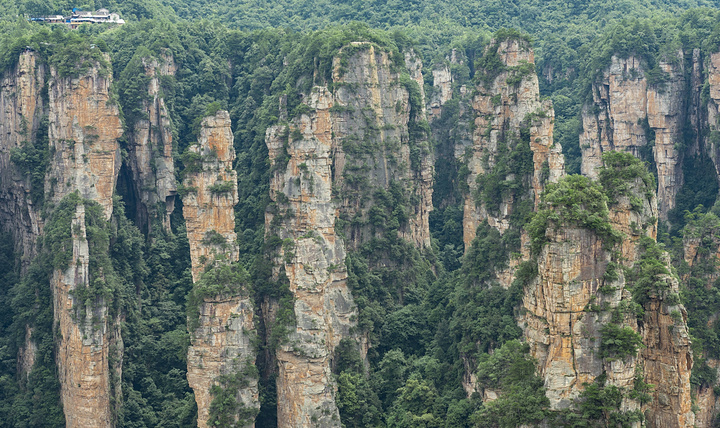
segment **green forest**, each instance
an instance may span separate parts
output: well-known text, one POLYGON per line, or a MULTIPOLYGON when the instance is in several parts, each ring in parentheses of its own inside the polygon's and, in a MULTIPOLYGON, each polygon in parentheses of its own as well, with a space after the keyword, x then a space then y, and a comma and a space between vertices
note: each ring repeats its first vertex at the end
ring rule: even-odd
MULTIPOLYGON (((349 43, 366 40, 398 56, 412 48, 422 59, 426 98, 434 92, 432 70, 449 65, 456 95, 461 85, 476 86, 492 78, 491 41, 509 37, 530 41, 535 52, 541 99, 553 101, 555 141, 561 144, 568 176, 546 187, 537 210, 528 196, 513 198, 511 224, 503 234, 484 221, 468 249, 463 242, 463 207, 467 173, 454 156, 455 141, 471 127, 458 100, 449 101, 435 121, 420 122, 417 102, 411 111, 411 138, 426 139, 435 164, 429 248, 419 249, 399 237, 409 199, 400 187, 372 195, 375 239, 347 251, 347 282, 358 308, 357 329, 372 344, 364 360, 353 340, 344 339, 335 350, 332 376, 337 385, 336 402, 343 427, 516 427, 520 426, 629 427, 645 418, 640 410, 623 411, 623 397, 645 402, 652 387, 637 374, 632 390, 620 390, 600 377, 586 387, 572 408, 551 409, 544 385, 518 322, 524 287, 538 274, 535 261, 547 242, 548 231, 569 225, 592 231, 607 250, 620 247, 624 237, 610 225, 609 209, 640 186, 639 200, 657 188, 657 165, 623 153, 607 153, 597 181, 580 175, 582 108, 592 97, 592 87, 614 56, 640 58, 649 83, 663 84, 662 62, 678 61, 690 75, 694 49, 707 56, 720 50, 720 2, 713 0, 513 1, 385 0, 264 0, 225 2, 210 0, 86 0, 82 5, 63 0, 0 0, 0 73, 12 72, 22 51, 31 48, 62 77, 77 77, 98 63, 113 79, 112 94, 120 109, 125 132, 143 118, 148 83, 143 60, 172 55, 178 72, 159 81, 169 114, 178 182, 194 168, 189 147, 198 140, 202 118, 227 109, 232 120, 239 201, 234 210, 240 262, 211 272, 193 286, 185 221, 180 202, 170 219, 169 232, 155 222, 147 229, 136 221, 131 191, 118 182, 111 222, 103 221, 99 205, 72 195, 56 206, 46 203, 42 184, 52 158, 48 148, 47 117, 32 142, 10 153, 12 164, 34 184, 30 199, 47 215, 37 257, 21 275, 21 257, 9 231, 0 234, 0 427, 65 427, 56 362, 50 277, 55 269, 67 268, 72 214, 77 204, 85 204, 92 272, 102 272, 103 282, 90 287, 81 300, 109 299, 111 313, 123 313, 122 331, 124 350, 115 425, 119 427, 197 427, 197 404, 187 380, 188 319, 197 319, 198 304, 204 296, 225 292, 248 292, 257 305, 269 298, 280 302, 281 312, 267 340, 257 342, 260 401, 255 427, 278 427, 276 372, 268 366, 292 317, 292 294, 285 282, 272 280, 272 256, 281 242, 268 238, 264 216, 274 206, 270 196, 271 167, 265 131, 284 120, 278 117, 281 96, 291 120, 304 112, 303 98, 316 80, 330 76, 333 58, 349 43), (124 26, 84 25, 72 32, 63 26, 29 23, 27 16, 69 13, 74 6, 88 11, 104 7, 126 19, 124 26), (20 375, 18 357, 29 324, 38 347, 30 377, 20 375), (469 365, 478 386, 503 392, 489 403, 462 388, 469 365), (515 265, 525 231, 533 248, 529 260, 515 265), (496 275, 512 265, 516 272, 510 288, 499 287, 496 275), (452 51, 465 61, 450 64, 452 51)), ((684 179, 667 221, 659 221, 657 240, 643 239, 634 269, 621 268, 615 255, 605 275, 627 278, 634 305, 618 317, 640 318, 652 295, 675 299, 686 307, 694 355, 692 386, 719 390, 716 371, 706 360, 720 358, 720 271, 716 254, 720 241, 720 209, 715 168, 709 156, 686 154, 683 164, 684 179), (682 244, 690 238, 698 241, 698 263, 688 265, 682 244), (680 277, 680 294, 667 295, 663 277, 680 277)), ((533 156, 529 132, 512 141, 503 141, 493 169, 479 180, 476 199, 494 213, 509 195, 528 195, 533 156)), ((609 361, 634 355, 645 345, 633 330, 614 320, 603 328, 600 350, 609 361)), ((210 421, 216 427, 244 426, 224 414, 237 411, 233 398, 218 386, 210 421)), ((677 149, 686 153, 698 136, 687 126, 677 149)), ((418 88, 408 82, 411 106, 418 88)), ((121 151, 130 151, 127 139, 120 139, 121 151)))

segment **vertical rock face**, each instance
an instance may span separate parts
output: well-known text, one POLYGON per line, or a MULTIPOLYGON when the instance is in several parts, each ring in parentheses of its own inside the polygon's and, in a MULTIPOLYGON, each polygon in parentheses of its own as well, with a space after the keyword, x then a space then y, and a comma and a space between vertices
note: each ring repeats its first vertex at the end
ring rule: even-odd
MULTIPOLYGON (((690 292, 698 292, 697 288, 713 289, 716 282, 720 276, 716 268, 720 254, 720 238, 717 228, 711 223, 709 228, 707 224, 693 224, 686 226, 683 240, 684 260, 690 269, 681 277, 690 292)), ((696 395, 696 404, 699 409, 696 414, 696 426, 701 428, 712 427, 720 410, 720 398, 716 393, 717 379, 714 384, 707 384, 703 382, 699 385, 694 385, 693 391, 696 395)), ((699 355, 701 364, 704 357, 710 372, 716 375, 719 373, 720 363, 708 349, 708 352, 699 355)), ((703 317, 700 314, 696 315, 695 324, 696 328, 704 323, 708 327, 712 327, 718 316, 717 311, 713 310, 703 317)), ((700 301, 701 308, 711 306, 705 301, 700 301)), ((703 332, 695 332, 696 337, 705 338, 703 332)), ((691 318, 694 313, 690 312, 691 318)))
MULTIPOLYGON (((655 84, 649 83, 639 59, 631 56, 624 60, 614 56, 609 67, 592 87, 593 101, 582 108, 583 132, 580 137, 580 145, 583 153, 582 174, 595 178, 597 168, 602 165, 601 153, 611 150, 626 151, 644 160, 653 160, 657 168, 658 178, 658 205, 660 217, 666 220, 668 211, 675 207, 675 197, 683 182, 680 154, 675 147, 680 142, 684 117, 685 81, 682 65, 677 66, 661 62, 660 67, 667 77, 666 82, 655 84)), ((682 59, 682 51, 677 55, 682 59)))
MULTIPOLYGON (((193 280, 197 283, 207 266, 215 261, 222 263, 232 263, 238 260, 238 246, 235 231, 234 205, 238 202, 237 177, 232 164, 235 157, 230 119, 228 111, 219 111, 203 120, 198 144, 189 149, 197 156, 186 167, 186 177, 184 183, 189 192, 185 198, 183 211, 190 246, 193 280)), ((195 393, 198 410, 198 427, 207 427, 211 417, 211 404, 218 387, 233 387, 232 378, 240 375, 255 365, 255 349, 251 342, 255 329, 253 318, 254 308, 251 298, 246 295, 221 295, 205 297, 199 304, 199 320, 190 320, 189 325, 198 325, 191 332, 191 345, 188 351, 188 383, 195 393)), ((254 376, 245 376, 235 398, 242 409, 252 411, 259 408, 257 380, 254 376)), ((246 426, 254 426, 253 417, 247 422, 246 426)), ((238 414, 231 416, 238 420, 238 414)))
MULTIPOLYGON (((3 76, 0 94, 0 178, 2 182, 0 213, 4 225, 10 229, 22 247, 23 260, 25 267, 35 255, 35 240, 42 232, 43 222, 33 201, 44 195, 45 204, 56 204, 65 196, 74 192, 101 205, 105 219, 109 220, 112 213, 112 197, 119 167, 118 139, 122 133, 118 108, 109 101, 111 80, 109 71, 97 63, 77 78, 59 76, 56 70, 41 63, 38 56, 31 52, 24 52, 20 57, 15 70, 3 76), (51 156, 44 182, 25 178, 10 160, 10 151, 32 143, 37 151, 49 150, 51 156)), ((111 396, 116 385, 111 385, 111 371, 121 367, 109 367, 110 347, 116 349, 118 362, 122 357, 122 341, 117 327, 120 319, 110 319, 106 302, 102 299, 92 302, 78 301, 75 297, 90 282, 88 242, 85 232, 85 206, 81 203, 76 206, 72 229, 73 253, 71 267, 64 271, 54 271, 50 285, 53 295, 55 329, 58 333, 57 361, 63 407, 68 427, 105 427, 114 425, 114 411, 111 407, 111 396)), ((32 340, 32 329, 27 327, 27 343, 20 349, 19 362, 26 373, 33 367, 35 346, 32 340)))
POLYGON ((77 190, 82 197, 96 201, 103 207, 107 219, 112 214, 112 199, 120 166, 120 155, 118 139, 122 134, 122 127, 117 105, 110 101, 110 90, 111 80, 110 71, 97 67, 91 67, 87 73, 78 78, 62 77, 52 68, 49 84, 49 136, 52 156, 49 171, 46 177, 45 192, 53 203, 61 200, 64 196, 77 190))
MULTIPOLYGON (((645 378, 648 383, 655 385, 652 395, 653 399, 645 408, 645 415, 649 426, 658 427, 691 427, 695 425, 695 415, 692 410, 690 377, 693 364, 693 357, 687 323, 687 313, 682 304, 675 304, 659 299, 653 299, 646 305, 642 331, 643 341, 646 347, 641 353, 644 366, 645 378), (682 317, 677 319, 671 315, 678 311, 682 317)), ((671 292, 677 293, 679 289, 676 277, 669 277, 668 281, 671 292)))
MULTIPOLYGON (((617 265, 622 260, 626 260, 627 268, 632 267, 637 257, 639 238, 643 235, 655 236, 655 223, 650 220, 657 214, 655 197, 648 198, 639 189, 642 183, 635 183, 633 192, 642 202, 642 208, 633 210, 627 196, 620 197, 608 212, 612 227, 626 234, 619 248, 621 254, 613 255, 594 231, 571 225, 549 227, 546 233, 547 243, 537 258, 538 276, 526 287, 523 299, 524 314, 519 320, 534 357, 538 359, 539 374, 544 378, 551 407, 556 409, 569 408, 584 389, 586 383, 591 383, 604 372, 607 376, 607 384, 623 388, 632 389, 638 362, 637 356, 616 360, 603 358, 601 354, 601 328, 613 320, 639 331, 635 317, 618 309, 628 306, 632 300, 624 274, 617 265), (606 274, 609 265, 616 274, 614 278, 606 274), (642 226, 631 230, 630 223, 642 226), (644 231, 638 229, 646 224, 644 231)), ((623 411, 640 409, 640 404, 632 400, 624 399, 623 411)))
POLYGON ((409 80, 402 78, 387 52, 366 43, 356 42, 345 48, 355 54, 340 53, 349 56, 345 67, 339 57, 335 58, 333 76, 334 89, 327 98, 332 146, 332 179, 336 190, 333 195, 341 200, 341 215, 348 225, 344 227, 348 247, 354 248, 376 236, 369 222, 369 210, 375 205, 366 201, 375 198, 375 192, 397 186, 403 189, 407 219, 398 229, 402 237, 418 246, 430 246, 429 214, 432 209, 432 187, 433 165, 427 141, 420 128, 425 117, 423 87, 420 60, 410 52, 405 61, 409 68, 409 80))
POLYGON ((453 94, 452 85, 453 82, 451 70, 446 64, 437 67, 432 71, 434 94, 430 102, 430 114, 433 119, 440 117, 442 106, 451 99, 453 94))
POLYGON ((192 146, 188 149, 195 155, 190 159, 192 163, 185 165, 187 174, 183 184, 188 194, 183 198, 183 210, 190 247, 193 280, 197 282, 208 263, 219 257, 234 261, 238 259, 237 238, 234 228, 234 205, 238 203, 237 188, 237 173, 233 169, 235 154, 229 112, 219 111, 213 116, 206 117, 202 122, 198 144, 192 146))
POLYGON ((174 209, 176 185, 172 152, 173 148, 170 118, 160 90, 160 77, 165 76, 175 76, 176 66, 172 57, 166 56, 159 59, 148 59, 143 62, 146 75, 150 78, 148 86, 148 98, 142 102, 147 117, 137 121, 129 137, 130 148, 129 158, 135 190, 139 197, 138 215, 140 224, 147 225, 150 217, 158 216, 163 222, 165 229, 169 228, 169 218, 174 209))
POLYGON ((21 54, 16 68, 5 74, 0 81, 0 224, 12 232, 24 267, 26 267, 36 254, 35 243, 42 230, 42 220, 39 215, 39 207, 34 206, 30 195, 31 185, 26 176, 16 169, 10 158, 12 149, 20 149, 25 143, 34 139, 47 108, 42 92, 46 79, 46 66, 38 61, 37 55, 29 51, 21 54))
MULTIPOLYGON (((616 307, 621 299, 629 297, 627 292, 620 291, 608 296, 598 296, 597 289, 601 286, 605 268, 610 261, 610 255, 603 250, 601 240, 591 231, 574 227, 568 227, 548 231, 548 243, 538 258, 538 277, 526 287, 522 305, 526 310, 520 321, 526 341, 530 344, 532 354, 538 361, 539 375, 545 379, 546 393, 553 409, 569 408, 584 388, 583 383, 590 383, 606 369, 599 352, 600 336, 600 327, 609 320, 609 313, 587 312, 590 303, 600 297, 597 306, 606 303, 616 307)), ((633 381, 635 360, 626 363, 622 361, 607 364, 608 373, 623 372, 619 386, 625 387, 633 381)))
POLYGON ((295 328, 277 352, 279 371, 277 383, 278 399, 278 425, 284 427, 340 426, 339 414, 335 402, 335 385, 332 377, 331 364, 334 349, 343 337, 349 337, 357 312, 347 285, 344 242, 335 232, 335 226, 338 204, 332 200, 332 154, 333 147, 331 114, 332 94, 324 87, 315 87, 310 95, 309 105, 315 109, 314 113, 301 116, 292 135, 283 127, 269 128, 266 138, 271 160, 276 171, 271 178, 271 197, 278 210, 266 214, 266 231, 277 234, 283 241, 281 256, 276 262, 275 276, 284 268, 294 297, 295 328), (285 146, 290 159, 283 169, 279 156, 285 146))
MULTIPOLYGON (((453 99, 454 91, 455 79, 451 70, 451 65, 463 64, 466 59, 463 59, 456 49, 452 49, 450 55, 446 57, 445 63, 436 64, 432 70, 433 82, 433 91, 432 96, 427 99, 430 118, 432 120, 438 119, 442 113, 442 108, 449 100, 453 99)), ((461 85, 458 92, 462 96, 466 95, 467 89, 466 85, 461 85)))
MULTIPOLYGON (((50 167, 45 180, 45 198, 56 203, 69 193, 78 192, 81 197, 98 203, 102 208, 105 220, 109 220, 113 210, 112 199, 119 169, 119 156, 118 139, 122 133, 118 107, 110 102, 111 73, 97 64, 78 78, 60 77, 54 68, 50 68, 48 117, 49 123, 48 135, 52 156, 50 167)), ((115 325, 120 319, 109 319, 107 303, 103 298, 92 302, 81 302, 74 297, 81 287, 88 287, 90 279, 88 246, 85 231, 85 207, 79 202, 73 223, 73 257, 70 267, 64 272, 56 271, 50 281, 53 292, 55 324, 59 334, 58 355, 57 359, 63 406, 68 427, 104 427, 114 425, 114 415, 111 406, 109 350, 113 345, 122 356, 122 343, 115 325), (78 317, 84 313, 85 319, 78 317)))
MULTIPOLYGON (((252 339, 255 328, 253 320, 254 312, 252 300, 246 297, 234 296, 218 296, 204 299, 199 308, 199 327, 192 332, 191 345, 188 351, 188 369, 187 378, 190 386, 193 390, 198 407, 198 428, 209 427, 210 407, 214 397, 211 389, 223 379, 234 376, 255 364, 255 351, 252 339)), ((238 388, 236 399, 246 410, 259 410, 259 395, 256 378, 247 376, 247 384, 238 388)), ((243 426, 253 427, 255 423, 251 420, 243 426)))
MULTIPOLYGON (((540 102, 538 79, 534 71, 534 54, 527 41, 510 39, 502 41, 491 41, 485 55, 495 55, 495 50, 503 67, 499 70, 479 70, 494 78, 477 86, 478 93, 472 102, 475 113, 475 130, 471 147, 458 147, 455 152, 465 162, 469 171, 467 182, 470 190, 466 195, 464 207, 464 236, 465 248, 469 249, 479 224, 485 220, 502 233, 508 229, 515 199, 532 196, 537 204, 545 182, 556 182, 564 173, 564 159, 560 145, 554 142, 552 137, 554 113, 550 101, 540 102), (493 172, 502 153, 523 143, 518 141, 526 130, 528 134, 533 157, 533 172, 529 178, 531 194, 504 194, 498 212, 489 212, 484 203, 477 201, 478 177, 493 172)), ((511 173, 501 179, 510 179, 511 173)))
POLYGON ((333 63, 332 86, 315 86, 305 97, 305 104, 310 112, 299 116, 288 126, 274 126, 267 131, 266 140, 274 172, 271 178, 271 196, 273 203, 266 215, 266 230, 269 235, 277 235, 283 242, 276 264, 275 275, 286 274, 294 299, 295 327, 276 354, 279 365, 278 388, 278 422, 283 427, 340 426, 331 369, 333 353, 342 338, 348 337, 356 322, 357 311, 346 282, 345 247, 356 248, 373 238, 381 236, 386 224, 374 224, 370 212, 382 204, 375 199, 399 189, 406 217, 395 226, 400 236, 419 247, 430 246, 429 213, 432 207, 432 165, 425 135, 417 129, 425 117, 420 60, 411 52, 405 55, 406 74, 398 72, 387 51, 367 43, 353 43, 343 49, 333 63), (345 241, 335 230, 344 232, 345 241))
MULTIPOLYGON (((716 396, 713 387, 704 387, 697 390, 696 403, 699 410, 695 415, 695 426, 702 428, 708 428, 713 427, 717 416, 720 411, 720 397, 716 396)), ((712 359, 707 361, 708 366, 717 373, 719 368, 717 360, 712 359)))
MULTIPOLYGON (((611 204, 608 218, 612 227, 623 235, 622 241, 610 250, 593 231, 568 224, 548 228, 546 232, 547 243, 537 257, 538 276, 526 286, 520 323, 545 383, 552 408, 559 409, 570 407, 585 388, 585 383, 592 383, 604 372, 606 385, 613 385, 628 391, 633 390, 638 373, 642 373, 645 381, 654 385, 649 402, 644 405, 629 395, 624 396, 619 411, 644 411, 648 426, 661 427, 693 427, 694 415, 690 409, 690 372, 693 362, 684 307, 668 296, 678 297, 678 279, 670 274, 652 278, 668 286, 662 294, 649 294, 643 305, 644 314, 640 323, 632 311, 626 310, 634 304, 631 288, 641 271, 643 249, 640 238, 655 240, 657 211, 655 196, 636 178, 629 195, 619 196, 611 204), (641 337, 644 347, 634 354, 619 358, 606 354, 603 347, 606 340, 602 329, 611 324, 629 327, 641 337)), ((670 258, 664 253, 662 263, 670 272, 670 258)))
POLYGON ((54 299, 54 311, 59 340, 57 357, 62 400, 67 427, 106 427, 115 425, 110 402, 110 369, 109 362, 111 339, 110 331, 113 320, 109 320, 106 302, 101 298, 91 302, 83 302, 73 296, 79 287, 87 287, 90 282, 90 255, 85 224, 85 206, 78 203, 72 223, 72 258, 69 266, 64 272, 56 271, 51 280, 54 299))
MULTIPOLYGON (((705 146, 706 151, 712 160, 720 178, 720 52, 712 53, 707 61, 707 83, 709 87, 709 98, 707 104, 707 125, 710 131, 707 135, 705 146)), ((702 105, 699 101, 698 106, 702 105)))

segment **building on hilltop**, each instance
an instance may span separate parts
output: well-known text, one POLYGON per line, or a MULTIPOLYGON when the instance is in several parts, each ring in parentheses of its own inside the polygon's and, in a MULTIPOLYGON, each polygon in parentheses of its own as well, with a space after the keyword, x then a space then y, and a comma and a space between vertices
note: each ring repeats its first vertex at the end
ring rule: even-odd
POLYGON ((95 24, 102 23, 106 23, 122 25, 126 22, 116 13, 111 13, 108 9, 102 8, 95 11, 83 11, 78 8, 73 8, 71 16, 54 15, 39 17, 30 17, 29 20, 33 22, 41 22, 55 24, 66 24, 72 29, 78 28, 81 24, 88 23, 95 24))

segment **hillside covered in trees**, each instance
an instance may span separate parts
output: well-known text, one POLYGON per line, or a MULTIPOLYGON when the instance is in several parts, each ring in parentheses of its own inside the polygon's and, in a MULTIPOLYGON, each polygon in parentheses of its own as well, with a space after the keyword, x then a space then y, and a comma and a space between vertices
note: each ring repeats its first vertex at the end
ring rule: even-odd
POLYGON ((326 1, 228 2, 167 0, 87 2, 0 1, 0 269, 0 426, 255 427, 716 426, 720 412, 720 305, 718 262, 720 249, 720 4, 711 0, 586 2, 530 1, 326 1), (67 13, 73 7, 118 11, 127 23, 121 26, 85 25, 76 30, 27 22, 25 15, 67 13))

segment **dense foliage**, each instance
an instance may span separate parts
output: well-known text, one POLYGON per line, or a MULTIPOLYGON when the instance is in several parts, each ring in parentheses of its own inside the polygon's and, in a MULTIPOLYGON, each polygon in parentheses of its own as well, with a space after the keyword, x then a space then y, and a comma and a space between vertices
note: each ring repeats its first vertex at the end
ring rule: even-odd
MULTIPOLYGON (((0 241, 0 307, 0 360, 0 426, 63 426, 55 361, 49 275, 69 263, 70 221, 77 203, 86 204, 88 237, 94 254, 92 287, 77 294, 84 301, 111 298, 114 311, 123 311, 124 354, 118 424, 125 427, 194 426, 197 408, 186 378, 186 354, 202 297, 226 293, 247 293, 257 302, 280 302, 275 325, 259 325, 259 359, 260 373, 241 371, 223 377, 213 391, 212 424, 231 426, 227 414, 255 415, 255 409, 241 409, 233 392, 251 376, 260 376, 262 406, 256 426, 276 426, 273 353, 293 321, 293 304, 286 277, 272 282, 270 261, 283 243, 273 230, 265 231, 265 212, 280 212, 269 196, 270 168, 264 138, 268 125, 283 124, 309 109, 301 100, 314 85, 330 83, 333 58, 352 41, 366 41, 389 53, 396 70, 402 70, 403 55, 411 46, 424 61, 425 89, 403 74, 410 105, 411 168, 417 170, 419 154, 435 149, 434 211, 430 215, 433 246, 421 251, 402 239, 412 189, 394 181, 385 189, 369 188, 358 173, 381 147, 347 139, 342 148, 352 156, 344 177, 350 185, 341 196, 373 201, 365 217, 339 219, 338 233, 368 228, 374 237, 347 254, 348 283, 359 309, 358 329, 372 344, 365 362, 352 341, 342 341, 333 360, 338 389, 337 403, 344 426, 414 427, 517 426, 555 417, 559 426, 593 426, 599 420, 621 425, 639 420, 640 415, 619 412, 623 394, 647 394, 649 387, 637 376, 635 391, 622 391, 601 379, 587 386, 574 412, 552 413, 516 319, 524 288, 538 273, 533 260, 518 265, 513 283, 507 290, 497 283, 497 274, 520 257, 522 230, 529 231, 533 257, 538 255, 553 228, 574 227, 592 230, 609 250, 623 238, 610 224, 608 209, 626 197, 635 211, 652 198, 656 179, 636 157, 620 153, 607 154, 597 182, 575 174, 547 186, 541 206, 534 216, 528 177, 534 172, 528 119, 519 133, 497 141, 497 156, 478 181, 473 200, 495 214, 511 200, 511 227, 503 233, 483 221, 466 249, 462 228, 468 169, 456 156, 454 144, 474 131, 471 115, 456 99, 448 102, 432 125, 422 120, 421 89, 431 98, 433 67, 449 64, 457 95, 462 85, 488 84, 503 68, 497 53, 497 41, 512 36, 535 47, 538 63, 514 66, 509 85, 537 71, 543 96, 552 98, 556 116, 554 140, 562 144, 570 174, 579 172, 580 109, 590 94, 589 86, 614 55, 639 57, 650 84, 662 85, 666 78, 659 61, 690 62, 693 47, 706 54, 716 49, 720 38, 720 15, 710 8, 679 12, 694 6, 718 6, 709 0, 639 2, 569 1, 336 1, 218 2, 210 0, 87 1, 80 7, 118 10, 129 23, 119 28, 86 26, 75 32, 31 24, 13 15, 67 13, 75 5, 68 1, 0 0, 6 18, 0 21, 0 73, 13 68, 21 51, 31 48, 62 76, 75 77, 97 64, 114 78, 113 92, 123 114, 125 133, 131 135, 137 122, 146 118, 142 103, 148 99, 146 63, 172 58, 178 73, 160 78, 160 90, 168 108, 180 178, 199 162, 187 148, 197 140, 201 119, 220 108, 230 111, 234 133, 240 202, 236 208, 236 227, 241 255, 239 264, 213 266, 193 288, 181 205, 173 216, 170 230, 135 224, 133 193, 119 185, 113 221, 104 223, 97 207, 74 196, 49 209, 39 255, 20 278, 20 261, 6 234, 0 241), (31 325, 38 350, 33 373, 25 379, 18 371, 18 352, 25 340, 25 325, 31 325), (499 400, 485 403, 462 387, 468 373, 476 374, 478 387, 499 393, 499 400), (494 33, 496 44, 488 46, 493 31, 503 27, 521 28, 526 34, 507 29, 494 33), (459 61, 448 62, 452 48, 459 61)), ((717 183, 709 185, 704 178, 715 173, 710 158, 686 153, 685 179, 665 237, 679 267, 697 359, 692 383, 708 387, 717 381, 703 358, 720 357, 720 326, 714 316, 718 299, 715 255, 720 241, 718 210, 707 212, 716 200, 717 183), (690 266, 681 261, 682 243, 698 242, 698 259, 690 266)), ((663 246, 642 237, 640 260, 626 274, 634 301, 640 306, 659 296, 674 305, 681 299, 667 292, 673 273, 666 264, 663 246)), ((11 160, 27 180, 33 204, 44 205, 44 177, 50 161, 48 118, 42 117, 33 136, 11 152, 11 160)), ((640 337, 629 327, 610 322, 601 330, 600 353, 608 360, 630 358, 642 347, 640 337)), ((209 189, 218 195, 230 191, 232 183, 222 182, 209 189)), ((689 148, 696 135, 686 129, 680 149, 689 148)), ((344 67, 354 48, 345 48, 340 59, 344 67)))

